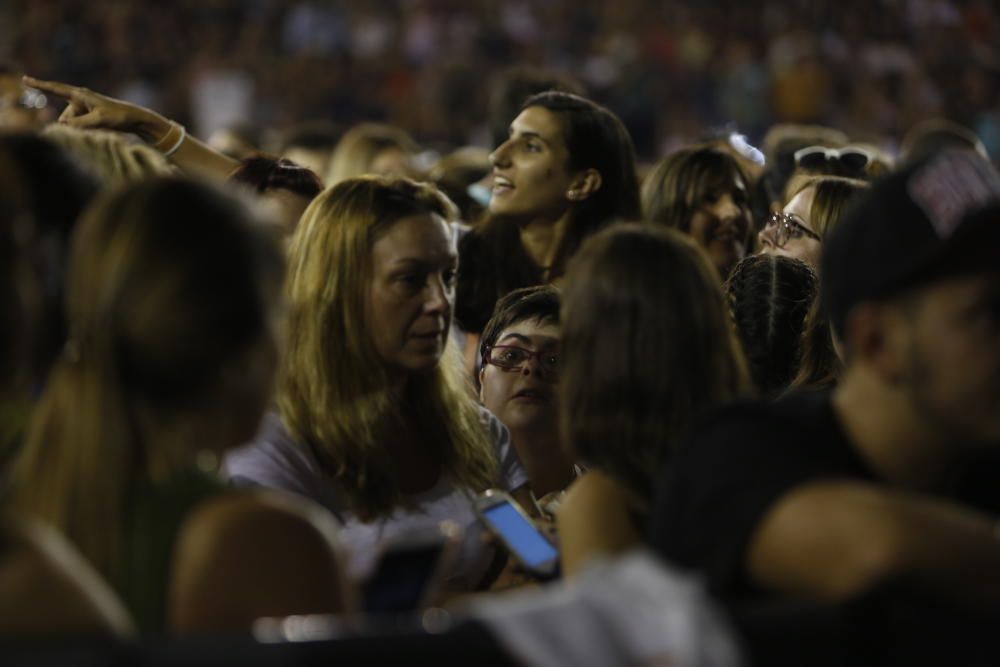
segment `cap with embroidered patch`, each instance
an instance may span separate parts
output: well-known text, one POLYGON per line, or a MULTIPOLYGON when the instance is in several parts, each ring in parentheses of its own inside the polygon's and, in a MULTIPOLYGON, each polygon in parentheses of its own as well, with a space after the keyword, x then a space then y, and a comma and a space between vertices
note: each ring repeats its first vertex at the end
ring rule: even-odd
POLYGON ((821 289, 824 308, 836 331, 842 335, 844 322, 850 309, 859 302, 884 300, 910 287, 947 276, 1000 268, 1000 175, 987 160, 970 151, 952 151, 938 154, 907 166, 874 184, 845 215, 824 241, 821 269, 821 289))

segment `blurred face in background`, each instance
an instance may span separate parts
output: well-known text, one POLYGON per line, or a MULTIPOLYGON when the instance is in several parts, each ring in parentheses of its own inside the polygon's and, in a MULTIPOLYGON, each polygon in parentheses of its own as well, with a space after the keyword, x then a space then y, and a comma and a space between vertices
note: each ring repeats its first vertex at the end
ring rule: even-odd
POLYGON ((734 266, 746 255, 749 244, 751 224, 750 210, 746 186, 739 174, 734 176, 730 188, 709 192, 695 211, 690 220, 689 234, 707 251, 722 280, 726 279, 734 266))

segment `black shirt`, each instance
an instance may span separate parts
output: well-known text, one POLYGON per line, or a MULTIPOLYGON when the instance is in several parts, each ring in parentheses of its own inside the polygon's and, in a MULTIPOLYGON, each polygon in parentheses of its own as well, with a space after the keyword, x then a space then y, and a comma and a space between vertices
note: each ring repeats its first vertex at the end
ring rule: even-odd
MULTIPOLYGON (((837 479, 880 482, 875 472, 868 466, 848 440, 833 409, 829 392, 798 393, 773 403, 750 403, 734 405, 720 412, 690 440, 678 448, 665 470, 650 525, 651 541, 655 549, 680 566, 701 571, 713 593, 730 600, 753 600, 762 594, 749 582, 745 567, 748 544, 756 527, 775 502, 795 487, 812 481, 837 479)), ((949 497, 995 514, 1000 507, 1000 468, 995 461, 977 461, 957 483, 949 497)))

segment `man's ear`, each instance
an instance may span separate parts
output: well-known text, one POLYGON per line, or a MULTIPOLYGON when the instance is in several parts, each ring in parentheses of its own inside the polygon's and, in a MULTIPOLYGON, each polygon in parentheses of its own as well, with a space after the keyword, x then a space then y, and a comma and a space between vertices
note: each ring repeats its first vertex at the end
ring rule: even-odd
POLYGON ((906 320, 898 310, 885 303, 863 302, 851 309, 846 318, 844 326, 844 342, 849 354, 851 364, 863 364, 871 369, 888 384, 895 385, 903 378, 908 369, 909 331, 906 320))
POLYGON ((566 195, 567 198, 572 201, 582 201, 588 198, 598 191, 602 185, 602 178, 600 173, 595 169, 587 169, 576 176, 571 183, 566 195))

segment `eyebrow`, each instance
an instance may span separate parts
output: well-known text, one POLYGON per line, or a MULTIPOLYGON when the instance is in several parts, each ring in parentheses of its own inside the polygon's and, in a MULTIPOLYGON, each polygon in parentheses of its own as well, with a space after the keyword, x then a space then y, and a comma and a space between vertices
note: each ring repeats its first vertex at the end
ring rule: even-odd
POLYGON ((424 266, 435 266, 445 264, 457 263, 459 258, 457 252, 451 252, 433 258, 421 257, 404 257, 393 260, 393 265, 401 265, 408 264, 424 266))
MULTIPOLYGON (((522 334, 514 332, 510 332, 499 338, 497 342, 499 343, 512 338, 527 344, 532 344, 533 342, 531 338, 522 334)), ((556 342, 555 337, 547 336, 542 336, 539 338, 552 339, 550 340, 545 340, 541 341, 541 346, 556 342)))
MULTIPOLYGON (((532 138, 537 139, 549 146, 549 140, 535 130, 521 130, 518 137, 525 138, 532 138)), ((517 133, 512 125, 508 131, 508 137, 513 138, 517 133)))

